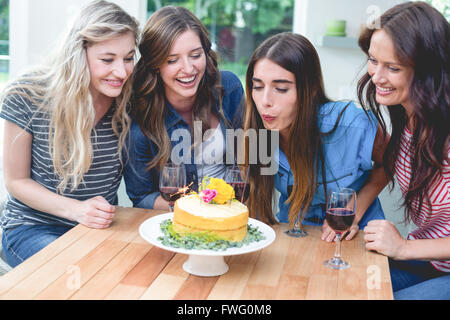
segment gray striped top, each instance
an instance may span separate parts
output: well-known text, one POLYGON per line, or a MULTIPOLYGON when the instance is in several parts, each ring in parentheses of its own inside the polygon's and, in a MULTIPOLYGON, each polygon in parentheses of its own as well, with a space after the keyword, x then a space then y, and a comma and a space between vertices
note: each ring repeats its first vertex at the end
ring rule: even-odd
MULTIPOLYGON (((117 192, 122 176, 122 166, 118 154, 118 139, 112 128, 112 116, 115 108, 113 105, 96 126, 91 136, 94 152, 93 162, 89 170, 84 177, 84 181, 72 193, 69 186, 61 195, 82 201, 98 196, 102 196, 112 205, 117 205, 117 192)), ((37 108, 34 104, 20 95, 12 95, 5 99, 0 113, 0 117, 17 125, 32 135, 31 178, 54 193, 59 183, 59 179, 54 172, 53 163, 49 152, 48 139, 49 118, 46 112, 37 108)), ((47 224, 69 226, 76 226, 76 222, 32 209, 10 195, 8 196, 0 222, 4 230, 14 228, 24 224, 29 225, 47 224)))

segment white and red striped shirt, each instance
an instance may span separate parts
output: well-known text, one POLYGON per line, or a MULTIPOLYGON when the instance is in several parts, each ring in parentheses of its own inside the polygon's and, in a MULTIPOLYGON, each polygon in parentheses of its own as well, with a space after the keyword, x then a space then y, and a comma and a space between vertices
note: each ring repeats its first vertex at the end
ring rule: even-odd
MULTIPOLYGON (((448 237, 450 236, 450 164, 444 160, 443 172, 435 177, 432 182, 428 192, 430 203, 424 199, 420 212, 412 215, 412 220, 418 228, 408 235, 408 240, 421 239, 434 239, 448 237)), ((412 134, 406 128, 401 140, 399 154, 395 166, 396 179, 404 196, 408 190, 411 176, 411 155, 410 146, 412 139, 412 134)), ((438 270, 446 272, 450 272, 450 260, 446 261, 431 261, 432 265, 438 270)), ((417 209, 420 204, 417 199, 413 204, 417 209)), ((450 156, 450 145, 447 151, 450 156)))

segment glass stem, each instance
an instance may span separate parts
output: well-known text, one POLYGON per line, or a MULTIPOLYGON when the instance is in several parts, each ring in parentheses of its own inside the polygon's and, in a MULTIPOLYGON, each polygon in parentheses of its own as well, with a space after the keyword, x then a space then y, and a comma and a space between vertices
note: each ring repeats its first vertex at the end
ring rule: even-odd
POLYGON ((334 255, 335 259, 340 259, 341 257, 341 234, 336 234, 336 244, 335 253, 334 255))
POLYGON ((300 215, 299 213, 295 221, 294 225, 294 229, 297 230, 301 229, 300 226, 299 217, 300 219, 300 215))

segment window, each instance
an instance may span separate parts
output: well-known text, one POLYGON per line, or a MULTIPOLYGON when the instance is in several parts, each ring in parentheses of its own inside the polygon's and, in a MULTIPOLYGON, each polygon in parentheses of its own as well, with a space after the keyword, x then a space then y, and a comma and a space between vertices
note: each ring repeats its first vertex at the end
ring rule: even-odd
MULTIPOLYGON (((9 0, 0 0, 0 92, 9 79, 9 0)), ((0 214, 3 207, 3 202, 6 197, 6 190, 4 186, 3 178, 2 165, 2 151, 0 151, 0 214)), ((3 150, 3 121, 0 121, 0 149, 3 150)))
POLYGON ((8 80, 9 76, 9 0, 0 0, 0 90, 8 80))
POLYGON ((443 14, 446 19, 450 22, 450 2, 447 0, 425 0, 426 2, 434 7, 443 14))

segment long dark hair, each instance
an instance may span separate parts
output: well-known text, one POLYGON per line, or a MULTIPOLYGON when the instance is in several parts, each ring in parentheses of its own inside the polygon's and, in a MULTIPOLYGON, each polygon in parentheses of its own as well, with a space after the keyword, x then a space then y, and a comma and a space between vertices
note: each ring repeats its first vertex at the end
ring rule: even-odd
MULTIPOLYGON (((409 2, 392 7, 380 17, 380 26, 392 39, 398 60, 403 64, 413 68, 414 74, 409 90, 409 100, 413 105, 414 111, 411 119, 414 126, 414 130, 410 152, 412 153, 411 166, 412 171, 409 187, 404 199, 404 204, 407 210, 407 220, 411 219, 411 214, 420 211, 424 200, 429 202, 428 189, 436 175, 442 172, 443 162, 448 159, 448 153, 450 122, 450 90, 449 86, 450 62, 450 27, 448 21, 434 8, 423 2, 409 2), (419 206, 415 207, 414 202, 419 200, 419 206)), ((388 107, 392 127, 391 138, 387 146, 383 160, 385 169, 393 184, 394 166, 399 153, 401 138, 409 119, 402 105, 388 107)), ((358 96, 361 103, 369 107, 376 116, 385 134, 387 133, 386 124, 379 104, 376 100, 376 88, 367 72, 358 82, 358 96)), ((368 55, 372 36, 376 29, 366 28, 359 37, 359 46, 368 55)))
POLYGON ((188 30, 194 31, 200 39, 206 58, 206 70, 199 86, 193 110, 193 119, 203 122, 203 131, 208 129, 208 118, 213 110, 211 106, 215 103, 219 105, 219 112, 218 117, 224 118, 221 106, 222 91, 220 74, 218 68, 217 55, 212 49, 207 30, 198 18, 188 10, 182 7, 168 6, 160 9, 151 16, 144 28, 139 46, 141 56, 135 68, 134 81, 134 92, 132 114, 135 121, 139 124, 142 131, 158 148, 158 153, 148 165, 149 169, 155 167, 159 168, 166 163, 170 156, 171 144, 165 126, 164 118, 167 113, 164 85, 159 73, 159 69, 166 61, 172 46, 178 36, 188 30))
MULTIPOLYGON (((265 129, 252 97, 254 66, 259 60, 265 58, 270 60, 295 75, 297 95, 297 109, 294 121, 290 127, 289 136, 296 138, 290 139, 287 144, 287 157, 294 176, 294 186, 288 201, 290 202, 289 221, 292 225, 300 209, 303 215, 313 199, 317 183, 317 169, 321 168, 324 176, 321 134, 319 128, 317 118, 320 105, 329 101, 325 93, 319 56, 310 41, 301 35, 287 32, 275 35, 264 41, 255 51, 250 60, 246 76, 246 106, 245 129, 265 129)), ((258 213, 258 218, 272 224, 276 222, 272 213, 272 195, 274 184, 274 176, 260 174, 261 165, 250 165, 249 176, 251 190, 248 204, 251 215, 258 213)))

